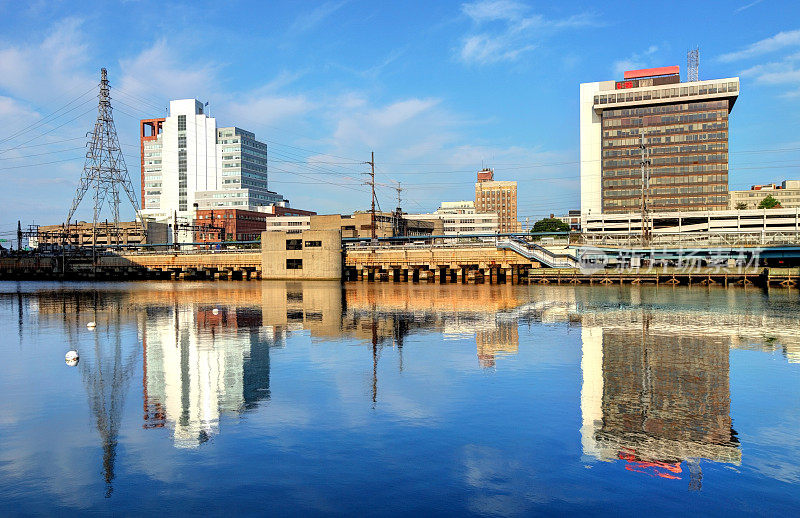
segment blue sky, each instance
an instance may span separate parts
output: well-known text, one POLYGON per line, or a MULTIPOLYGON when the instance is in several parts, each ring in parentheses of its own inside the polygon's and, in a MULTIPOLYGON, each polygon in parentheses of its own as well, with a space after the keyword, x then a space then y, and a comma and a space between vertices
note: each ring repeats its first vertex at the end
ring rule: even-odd
MULTIPOLYGON (((683 72, 687 48, 698 44, 701 50, 700 79, 741 76, 741 95, 731 115, 731 189, 800 176, 800 5, 796 1, 744 0, 713 2, 560 2, 497 0, 466 2, 374 2, 353 0, 322 2, 21 2, 0 1, 0 169, 6 188, 0 192, 0 231, 16 227, 16 219, 43 224, 63 222, 81 173, 83 136, 91 129, 95 115, 90 92, 102 65, 109 68, 116 122, 134 185, 139 185, 138 119, 162 115, 169 99, 194 97, 208 102, 219 124, 249 128, 270 145, 271 188, 289 197, 293 206, 327 213, 367 208, 370 197, 362 184, 370 151, 375 150, 381 207, 388 210, 396 205, 392 182, 401 182, 406 212, 433 211, 442 200, 472 199, 475 171, 484 164, 495 168, 495 178, 519 181, 519 215, 533 219, 578 207, 578 84, 584 82, 619 78, 625 69, 678 64, 683 72), (77 97, 72 105, 48 120, 47 115, 77 97)), ((78 215, 86 219, 91 209, 87 202, 78 215)))

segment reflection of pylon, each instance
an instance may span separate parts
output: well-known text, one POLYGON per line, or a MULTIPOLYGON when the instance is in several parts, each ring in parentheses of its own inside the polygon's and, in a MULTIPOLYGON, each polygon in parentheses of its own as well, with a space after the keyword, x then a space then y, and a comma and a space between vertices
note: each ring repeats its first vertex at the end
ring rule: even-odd
POLYGON ((94 332, 94 355, 87 354, 79 364, 89 403, 102 444, 103 453, 102 460, 102 468, 106 491, 105 496, 110 497, 113 492, 113 485, 117 445, 125 398, 136 364, 138 347, 132 348, 127 355, 123 357, 123 347, 121 341, 121 326, 120 309, 117 305, 113 328, 110 317, 108 322, 109 330, 113 337, 113 347, 109 347, 108 343, 102 343, 98 332, 94 332))
POLYGON ((94 200, 93 227, 97 224, 102 206, 107 200, 114 217, 115 229, 119 224, 120 189, 124 190, 135 211, 139 214, 139 207, 126 166, 113 120, 106 68, 101 68, 101 74, 98 113, 93 132, 91 133, 82 176, 66 221, 69 224, 86 192, 92 187, 94 200))

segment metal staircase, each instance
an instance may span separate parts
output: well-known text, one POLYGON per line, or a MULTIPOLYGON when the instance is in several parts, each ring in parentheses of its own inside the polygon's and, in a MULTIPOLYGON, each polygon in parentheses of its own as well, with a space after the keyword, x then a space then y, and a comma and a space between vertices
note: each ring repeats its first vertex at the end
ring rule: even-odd
POLYGON ((525 241, 521 239, 512 238, 503 240, 497 242, 497 248, 511 250, 530 260, 536 261, 548 267, 555 268, 578 268, 580 265, 578 260, 571 255, 555 253, 537 244, 525 241))

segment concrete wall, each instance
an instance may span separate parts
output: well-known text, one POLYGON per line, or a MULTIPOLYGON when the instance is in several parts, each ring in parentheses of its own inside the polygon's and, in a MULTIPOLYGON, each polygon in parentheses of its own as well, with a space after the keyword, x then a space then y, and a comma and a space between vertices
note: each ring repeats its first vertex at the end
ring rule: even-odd
POLYGON ((602 117, 593 109, 594 95, 601 90, 601 82, 580 84, 580 177, 581 199, 581 213, 583 217, 600 214, 602 210, 602 181, 601 177, 602 139, 602 117))
POLYGON ((292 233, 271 231, 262 233, 261 241, 262 245, 262 279, 275 279, 338 280, 342 279, 342 254, 341 231, 337 230, 320 231, 316 230, 305 230, 299 233, 292 233), (301 250, 287 250, 287 240, 301 239, 301 250), (302 268, 294 269, 287 268, 288 259, 298 259, 302 261, 302 268), (311 242, 321 241, 321 246, 306 246, 311 242))

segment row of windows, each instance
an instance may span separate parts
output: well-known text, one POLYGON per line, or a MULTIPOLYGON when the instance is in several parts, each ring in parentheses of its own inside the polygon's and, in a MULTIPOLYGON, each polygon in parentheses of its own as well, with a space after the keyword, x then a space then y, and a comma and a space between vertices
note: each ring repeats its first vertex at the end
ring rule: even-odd
MULTIPOLYGON (((658 207, 681 206, 679 205, 699 207, 713 205, 727 206, 727 196, 704 196, 702 197, 694 196, 692 197, 682 197, 666 198, 651 200, 650 208, 653 209, 658 207)), ((630 198, 628 199, 604 200, 604 207, 614 207, 619 208, 624 207, 631 208, 640 206, 640 202, 638 198, 630 198)))
MULTIPOLYGON (((717 184, 715 185, 700 185, 690 186, 649 188, 646 193, 650 196, 685 194, 700 194, 727 193, 727 185, 723 184, 717 184)), ((635 189, 609 189, 603 192, 603 196, 609 198, 624 198, 631 197, 641 198, 641 188, 635 189)))
MULTIPOLYGON (((658 157, 660 156, 651 157, 651 163, 653 166, 666 165, 692 164, 706 163, 710 162, 727 163, 728 157, 727 153, 718 154, 713 153, 707 154, 684 156, 668 156, 658 157)), ((636 168, 640 167, 641 163, 639 158, 634 158, 630 159, 603 159, 603 168, 636 168)))
MULTIPOLYGON (((706 173, 727 172, 727 163, 719 163, 717 164, 701 164, 666 167, 650 168, 650 173, 651 177, 658 176, 679 176, 696 173, 706 173)), ((640 175, 637 169, 628 168, 630 169, 610 170, 604 170, 602 174, 603 178, 626 177, 640 175)))
POLYGON ((738 83, 734 82, 721 83, 703 84, 703 85, 662 88, 651 90, 637 90, 608 94, 594 95, 594 105, 611 104, 618 102, 625 102, 640 101, 654 99, 664 99, 682 97, 686 97, 690 95, 703 95, 738 91, 738 83))
POLYGON ((728 101, 718 101, 696 102, 675 104, 648 106, 644 106, 607 110, 603 112, 603 119, 620 117, 653 115, 677 113, 689 111, 728 110, 728 101))
POLYGON ((276 227, 285 226, 301 226, 308 225, 308 221, 267 221, 267 226, 272 226, 276 227))
MULTIPOLYGON (((726 142, 714 142, 707 144, 677 144, 669 146, 661 144, 656 147, 648 147, 650 158, 659 157, 670 157, 670 155, 685 154, 699 155, 716 152, 728 152, 728 145, 726 142)), ((642 151, 640 147, 630 147, 621 149, 609 149, 603 150, 603 158, 624 157, 635 157, 641 159, 642 151)))
POLYGON ((603 119, 603 128, 630 127, 644 128, 657 125, 695 123, 707 121, 718 121, 725 120, 727 115, 727 111, 709 111, 705 112, 700 112, 672 115, 656 115, 641 117, 631 117, 612 119, 603 119))
MULTIPOLYGON (((708 175, 673 176, 650 178, 650 185, 665 185, 711 183, 727 183, 727 175, 721 174, 711 174, 708 175)), ((632 176, 627 178, 603 180, 603 188, 610 188, 632 186, 641 186, 641 177, 632 176)))
MULTIPOLYGON (((659 144, 712 141, 718 141, 727 142, 727 132, 714 132, 712 133, 690 133, 673 135, 661 137, 659 136, 652 136, 648 133, 644 140, 646 145, 659 144)), ((605 138, 637 135, 634 131, 608 131, 603 133, 605 138), (615 135, 611 134, 618 133, 615 135)))
MULTIPOLYGON (((694 132, 704 132, 704 133, 725 131, 728 127, 728 121, 719 121, 719 122, 663 126, 654 126, 646 128, 645 143, 651 142, 650 138, 665 135, 688 134, 694 132)), ((640 136, 642 132, 642 128, 630 128, 626 129, 612 130, 604 132, 604 137, 603 146, 606 147, 617 145, 638 145, 640 141, 640 136), (607 140, 608 138, 612 139, 616 137, 635 137, 636 144, 620 144, 618 140, 607 140)), ((634 139, 628 139, 624 142, 632 142, 634 139)))
MULTIPOLYGON (((727 151, 727 142, 716 142, 705 144, 687 144, 681 145, 678 143, 668 146, 663 145, 657 146, 648 146, 648 150, 652 156, 682 153, 700 153, 718 151, 727 151)), ((641 156, 641 149, 637 147, 622 149, 612 149, 603 151, 603 157, 637 156, 641 156)))

